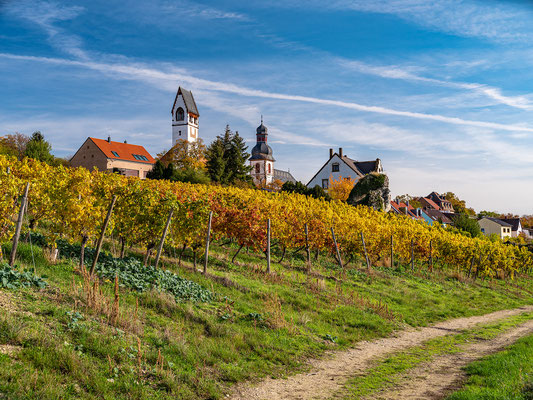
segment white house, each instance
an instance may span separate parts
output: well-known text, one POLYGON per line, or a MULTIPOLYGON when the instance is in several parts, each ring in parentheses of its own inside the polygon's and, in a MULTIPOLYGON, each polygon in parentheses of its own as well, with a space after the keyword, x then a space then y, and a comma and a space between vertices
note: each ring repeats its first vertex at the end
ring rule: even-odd
POLYGON ((171 112, 172 116, 172 147, 176 144, 178 140, 186 140, 191 143, 196 141, 198 137, 199 119, 199 114, 192 92, 179 87, 178 91, 175 98, 171 112))
POLYGON ((329 159, 319 170, 308 183, 307 187, 312 188, 317 185, 328 190, 330 179, 335 180, 342 176, 344 178, 351 178, 356 182, 361 178, 373 172, 383 173, 383 169, 380 158, 373 161, 356 161, 348 157, 343 154, 343 149, 340 147, 338 153, 334 153, 333 149, 329 149, 329 159))
POLYGON ((517 237, 524 232, 521 223, 520 218, 501 218, 501 220, 511 225, 512 227, 511 231, 512 235, 512 237, 517 237))

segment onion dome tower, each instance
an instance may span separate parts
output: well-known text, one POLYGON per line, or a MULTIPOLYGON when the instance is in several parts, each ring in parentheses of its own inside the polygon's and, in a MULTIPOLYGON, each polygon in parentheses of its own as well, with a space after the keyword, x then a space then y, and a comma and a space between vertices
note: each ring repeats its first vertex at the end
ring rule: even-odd
POLYGON ((274 174, 274 164, 275 160, 273 157, 273 152, 271 147, 267 143, 268 131, 267 127, 263 124, 263 117, 261 117, 261 125, 256 130, 256 134, 257 142, 251 151, 250 164, 253 169, 252 169, 251 173, 254 183, 258 185, 265 185, 273 182, 274 174))

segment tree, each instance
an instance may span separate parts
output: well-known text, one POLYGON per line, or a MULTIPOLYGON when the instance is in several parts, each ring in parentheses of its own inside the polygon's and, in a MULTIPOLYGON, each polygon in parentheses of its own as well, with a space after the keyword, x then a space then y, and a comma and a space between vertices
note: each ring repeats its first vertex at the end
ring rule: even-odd
POLYGON ((340 176, 336 181, 330 176, 328 193, 332 199, 343 201, 346 201, 352 189, 356 183, 356 181, 350 177, 346 178, 340 176))
POLYGON ((473 237, 481 236, 482 232, 477 220, 469 217, 469 215, 462 213, 464 214, 458 214, 453 218, 455 227, 461 231, 469 233, 470 236, 473 237))
POLYGON ((26 150, 26 147, 30 139, 27 135, 22 134, 18 132, 14 132, 16 133, 0 137, 0 154, 4 154, 8 155, 15 156, 20 160, 23 158, 26 150))
POLYGON ((347 203, 354 206, 359 205, 364 205, 375 208, 374 209, 387 212, 390 208, 390 200, 389 179, 385 174, 375 173, 370 173, 359 180, 353 188, 347 200, 347 203))
POLYGON ((163 165, 166 168, 171 162, 176 169, 188 168, 191 169, 205 169, 205 164, 206 148, 201 138, 194 142, 189 142, 183 139, 179 139, 176 143, 169 151, 158 154, 157 157, 163 165))
POLYGON ((332 198, 318 185, 310 189, 305 185, 301 182, 294 183, 289 180, 282 185, 281 192, 296 193, 315 198, 322 198, 328 201, 332 198))
POLYGON ((501 216, 501 214, 497 212, 489 211, 481 211, 477 214, 477 218, 480 219, 484 218, 485 217, 500 218, 501 216))
POLYGON ((46 141, 40 131, 35 131, 32 135, 26 146, 24 153, 24 156, 40 161, 48 163, 53 163, 54 157, 50 153, 51 149, 51 145, 46 141))
POLYGON ((418 199, 418 197, 409 195, 410 194, 404 194, 406 195, 401 195, 396 197, 397 202, 402 202, 406 204, 409 203, 412 207, 417 208, 422 208, 422 205, 418 199))
POLYGON ((249 186, 253 183, 250 174, 251 168, 246 163, 250 155, 247 151, 247 147, 241 136, 237 133, 233 133, 227 124, 224 134, 217 136, 215 140, 208 146, 206 156, 207 160, 206 165, 208 174, 212 181, 227 185, 234 185, 243 182, 249 186))
POLYGON ((462 214, 473 215, 471 216, 476 215, 475 210, 471 208, 467 208, 466 206, 466 202, 465 201, 460 199, 452 192, 448 192, 444 194, 445 197, 452 205, 455 213, 462 214))

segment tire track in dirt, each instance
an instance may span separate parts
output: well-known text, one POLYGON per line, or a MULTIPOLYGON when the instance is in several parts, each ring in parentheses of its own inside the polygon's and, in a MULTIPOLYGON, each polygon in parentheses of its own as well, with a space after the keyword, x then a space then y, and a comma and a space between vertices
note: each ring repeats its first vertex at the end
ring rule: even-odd
POLYGON ((227 397, 232 400, 302 400, 325 399, 330 397, 343 388, 345 383, 349 378, 361 373, 370 367, 372 361, 391 353, 401 351, 411 347, 418 346, 431 339, 451 334, 455 334, 474 327, 479 324, 487 324, 522 313, 533 311, 533 304, 515 309, 498 311, 485 315, 461 318, 441 322, 429 327, 399 331, 394 336, 376 340, 359 342, 355 348, 340 352, 329 353, 323 359, 309 360, 310 372, 302 373, 291 376, 286 379, 267 379, 255 385, 243 384, 236 387, 231 395, 227 397))
POLYGON ((374 393, 371 399, 388 400, 413 399, 428 399, 432 400, 441 399, 455 390, 460 388, 466 377, 463 367, 472 362, 485 356, 501 351, 522 337, 533 334, 533 319, 502 334, 493 339, 477 342, 465 348, 459 353, 440 356, 411 370, 401 378, 401 382, 394 388, 380 393, 374 393))

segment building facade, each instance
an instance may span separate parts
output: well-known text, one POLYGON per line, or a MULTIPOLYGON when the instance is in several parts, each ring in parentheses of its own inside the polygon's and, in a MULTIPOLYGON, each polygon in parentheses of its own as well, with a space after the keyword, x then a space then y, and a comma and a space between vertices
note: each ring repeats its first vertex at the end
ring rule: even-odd
POLYGON ((361 178, 373 172, 382 173, 383 169, 380 158, 373 161, 356 161, 348 157, 343 154, 343 149, 340 147, 338 153, 333 151, 333 149, 329 149, 329 159, 319 170, 308 183, 307 187, 312 188, 317 185, 326 190, 328 189, 330 180, 338 180, 340 177, 353 179, 356 183, 361 178))
POLYGON ((495 218, 488 217, 484 217, 478 221, 481 230, 484 235, 488 236, 492 234, 496 234, 500 239, 504 239, 506 237, 512 237, 512 225, 499 219, 495 218))
POLYGON ((146 174, 150 171, 156 162, 143 146, 111 141, 110 137, 106 140, 88 137, 82 145, 71 159, 70 162, 72 167, 83 167, 91 170, 95 168, 101 171, 117 173, 127 176, 134 176, 142 179, 146 178, 146 174))
POLYGON ((185 140, 189 142, 195 142, 198 138, 199 132, 199 113, 192 92, 179 87, 173 105, 171 112, 172 116, 172 147, 176 144, 178 140, 185 140))
POLYGON ((268 130, 261 118, 261 124, 256 130, 256 144, 252 149, 249 161, 252 168, 251 174, 254 184, 261 186, 265 186, 270 185, 277 181, 284 183, 288 181, 296 182, 293 176, 288 171, 276 170, 274 167, 275 160, 273 156, 273 149, 267 144, 268 134, 268 130))

